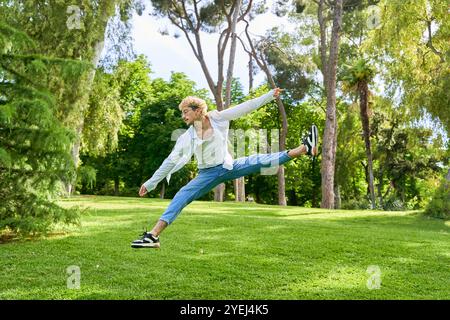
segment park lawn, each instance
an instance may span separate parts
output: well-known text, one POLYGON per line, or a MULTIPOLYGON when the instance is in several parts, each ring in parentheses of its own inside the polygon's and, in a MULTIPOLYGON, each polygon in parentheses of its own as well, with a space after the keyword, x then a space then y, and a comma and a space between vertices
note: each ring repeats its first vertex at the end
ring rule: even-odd
POLYGON ((82 215, 81 227, 62 227, 45 238, 7 242, 0 245, 0 299, 426 299, 450 299, 450 222, 422 217, 419 212, 339 211, 230 202, 220 203, 196 201, 185 208, 177 220, 161 236, 161 249, 132 249, 129 244, 141 233, 144 227, 154 223, 168 205, 169 200, 90 196, 81 196, 61 201, 62 206, 79 206, 87 208, 82 215), (68 266, 78 266, 81 272, 80 289, 68 289, 68 266), (368 289, 368 283, 376 286, 376 273, 367 272, 370 265, 379 267, 381 283, 379 289, 368 289))

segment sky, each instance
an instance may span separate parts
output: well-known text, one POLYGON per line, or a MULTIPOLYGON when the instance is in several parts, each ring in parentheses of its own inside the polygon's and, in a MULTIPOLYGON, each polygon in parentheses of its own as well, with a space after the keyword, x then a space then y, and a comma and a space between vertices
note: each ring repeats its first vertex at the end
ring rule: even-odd
MULTIPOLYGON (((149 15, 151 8, 150 2, 146 2, 146 10, 142 16, 135 14, 132 20, 132 33, 134 49, 137 54, 145 54, 150 62, 153 73, 152 78, 160 77, 166 80, 169 79, 172 71, 185 73, 189 78, 197 83, 197 89, 204 88, 209 90, 206 80, 199 63, 194 54, 184 34, 177 27, 172 27, 167 19, 160 19, 149 15), (159 30, 167 30, 171 33, 165 36, 160 34, 159 30), (180 35, 177 39, 173 35, 175 31, 180 35)), ((272 13, 268 10, 265 14, 257 16, 251 23, 250 32, 256 35, 264 35, 266 31, 276 26, 281 26, 286 30, 294 27, 289 25, 287 18, 281 18, 272 13)), ((202 32, 201 35, 205 59, 215 82, 217 78, 217 46, 218 34, 210 34, 202 32)), ((248 55, 244 52, 238 40, 234 70, 234 77, 239 78, 245 93, 248 93, 248 55)), ((254 86, 257 86, 264 82, 265 78, 261 71, 254 78, 254 86)), ((243 32, 242 23, 238 25, 237 33, 243 32)), ((224 57, 229 57, 227 51, 224 57)), ((229 65, 225 59, 225 66, 229 65)), ((268 1, 268 6, 273 1, 268 1)), ((226 67, 224 71, 226 74, 226 67)))

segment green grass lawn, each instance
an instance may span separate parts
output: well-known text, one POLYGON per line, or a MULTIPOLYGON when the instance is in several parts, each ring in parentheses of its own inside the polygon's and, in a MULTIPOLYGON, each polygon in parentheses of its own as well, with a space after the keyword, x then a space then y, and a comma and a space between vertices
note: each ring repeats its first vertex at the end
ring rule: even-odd
POLYGON ((60 202, 65 206, 80 206, 90 208, 83 213, 81 226, 62 229, 45 238, 0 244, 0 299, 450 299, 450 222, 425 218, 416 212, 335 211, 295 207, 284 207, 233 202, 219 203, 196 201, 185 208, 177 220, 161 236, 161 250, 130 248, 130 242, 138 237, 144 227, 154 223, 168 205, 169 200, 109 197, 76 197, 60 202), (66 268, 74 265, 79 266, 81 271, 80 289, 68 289, 66 268), (378 266, 381 273, 381 285, 379 289, 368 289, 367 282, 374 275, 366 271, 370 265, 378 266))

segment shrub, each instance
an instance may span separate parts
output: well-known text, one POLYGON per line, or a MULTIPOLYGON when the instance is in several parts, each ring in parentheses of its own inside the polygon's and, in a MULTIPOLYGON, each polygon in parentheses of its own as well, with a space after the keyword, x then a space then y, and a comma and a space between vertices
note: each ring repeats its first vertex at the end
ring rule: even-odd
POLYGON ((362 210, 371 209, 371 205, 369 200, 365 198, 361 199, 352 199, 354 198, 347 200, 342 202, 341 207, 342 209, 349 210, 362 210))
POLYGON ((388 211, 400 211, 407 210, 407 207, 404 202, 394 196, 392 196, 385 200, 383 204, 383 210, 388 211))
POLYGON ((444 219, 450 219, 450 181, 444 179, 436 191, 432 199, 429 203, 425 210, 425 214, 432 217, 444 219))

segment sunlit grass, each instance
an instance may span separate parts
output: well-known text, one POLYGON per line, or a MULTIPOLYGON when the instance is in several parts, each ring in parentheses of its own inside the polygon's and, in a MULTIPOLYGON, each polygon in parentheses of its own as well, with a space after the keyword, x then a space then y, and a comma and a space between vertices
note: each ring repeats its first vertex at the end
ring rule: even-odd
POLYGON ((253 203, 218 203, 197 201, 185 208, 178 219, 162 234, 162 250, 132 250, 129 245, 145 227, 150 228, 168 205, 169 200, 108 197, 76 197, 61 202, 63 206, 79 206, 87 208, 83 213, 81 227, 65 227, 43 239, 15 241, 0 245, 0 299, 450 299, 450 250, 449 225, 440 220, 424 218, 416 212, 331 211, 320 209, 260 205, 253 203), (73 265, 81 267, 80 289, 68 289, 66 268, 73 265), (367 270, 372 264, 380 268, 381 288, 371 290, 366 286, 371 275, 367 270))

